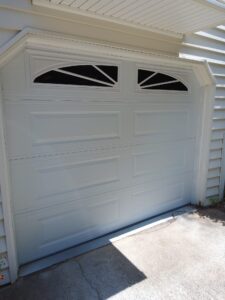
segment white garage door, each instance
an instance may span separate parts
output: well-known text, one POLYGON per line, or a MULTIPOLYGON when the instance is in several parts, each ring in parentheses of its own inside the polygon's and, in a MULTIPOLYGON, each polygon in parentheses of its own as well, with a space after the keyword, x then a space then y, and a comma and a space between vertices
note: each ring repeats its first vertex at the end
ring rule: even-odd
POLYGON ((31 72, 29 91, 24 99, 22 95, 15 101, 5 100, 5 111, 8 155, 10 160, 10 170, 14 213, 19 263, 22 264, 81 243, 160 213, 191 202, 195 143, 195 126, 194 107, 187 81, 188 77, 180 71, 147 65, 141 65, 131 62, 97 60, 51 61, 42 57, 35 60, 27 73, 31 72), (41 69, 33 73, 34 66, 41 69))

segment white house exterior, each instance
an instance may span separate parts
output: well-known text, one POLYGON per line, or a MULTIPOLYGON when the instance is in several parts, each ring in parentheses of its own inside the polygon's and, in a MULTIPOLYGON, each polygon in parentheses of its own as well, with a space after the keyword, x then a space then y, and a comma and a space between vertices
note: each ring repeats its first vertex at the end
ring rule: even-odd
POLYGON ((225 36, 223 26, 209 29, 225 22, 225 13, 223 1, 208 0, 177 1, 65 0, 33 0, 8 1, 0 0, 0 7, 0 181, 1 189, 0 224, 0 285, 15 281, 18 275, 19 267, 107 234, 116 230, 189 203, 205 205, 216 198, 222 198, 224 186, 223 168, 224 120, 224 46, 225 36))
POLYGON ((208 177, 207 190, 207 197, 211 198, 220 199, 223 197, 224 189, 224 161, 223 157, 224 147, 224 133, 225 127, 224 116, 225 102, 224 104, 225 96, 225 64, 224 60, 225 38, 225 27, 221 25, 217 27, 195 33, 194 35, 188 36, 184 39, 183 45, 180 51, 180 56, 183 57, 199 60, 207 60, 209 64, 212 73, 216 81, 216 89, 214 107, 212 131, 211 137, 210 156, 208 177))

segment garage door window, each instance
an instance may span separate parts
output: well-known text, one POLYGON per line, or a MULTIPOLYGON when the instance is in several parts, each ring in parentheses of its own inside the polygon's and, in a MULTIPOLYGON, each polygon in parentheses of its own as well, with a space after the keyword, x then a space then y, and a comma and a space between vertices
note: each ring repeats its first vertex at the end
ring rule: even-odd
POLYGON ((180 80, 166 74, 161 73, 142 69, 138 69, 138 84, 141 89, 148 90, 161 90, 182 91, 187 91, 188 89, 180 80))
POLYGON ((110 65, 73 65, 71 66, 62 67, 57 69, 51 70, 39 76, 34 79, 34 83, 51 84, 73 85, 80 86, 104 87, 114 87, 118 81, 118 67, 110 65))

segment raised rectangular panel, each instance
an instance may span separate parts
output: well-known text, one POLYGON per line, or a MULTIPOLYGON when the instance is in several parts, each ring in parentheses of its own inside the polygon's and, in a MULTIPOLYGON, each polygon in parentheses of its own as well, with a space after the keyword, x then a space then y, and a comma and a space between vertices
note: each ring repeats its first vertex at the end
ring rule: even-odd
POLYGON ((46 217, 39 219, 41 229, 40 230, 42 234, 41 247, 48 247, 50 244, 57 243, 81 232, 90 227, 90 225, 84 211, 80 209, 75 207, 74 209, 62 213, 58 212, 58 214, 54 215, 49 215, 46 217))
POLYGON ((188 141, 179 141, 171 143, 157 143, 154 145, 140 145, 133 147, 133 152, 132 156, 133 164, 133 179, 136 184, 148 180, 152 178, 163 177, 167 177, 172 175, 185 173, 191 171, 193 167, 193 160, 194 146, 195 144, 193 139, 188 141))
POLYGON ((16 231, 19 244, 19 259, 20 263, 24 263, 28 260, 31 260, 72 246, 80 243, 84 241, 106 233, 110 226, 112 230, 120 227, 119 218, 120 215, 119 210, 119 203, 122 199, 121 195, 125 193, 111 192, 113 193, 105 193, 102 195, 94 196, 82 200, 80 208, 75 202, 39 210, 32 213, 19 215, 15 217, 16 231), (32 234, 35 234, 36 239, 32 239, 32 234), (29 229, 27 226, 28 222, 30 225, 29 229))
POLYGON ((120 207, 119 203, 121 199, 120 199, 118 195, 116 193, 116 196, 112 196, 108 199, 104 199, 104 195, 101 195, 100 200, 98 201, 89 203, 87 212, 89 221, 92 227, 98 227, 102 225, 112 223, 117 221, 120 215, 119 209, 120 207), (100 220, 99 216, 101 216, 100 220))
MULTIPOLYGON (((77 242, 83 241, 83 236, 88 235, 90 231, 97 234, 102 232, 108 224, 114 223, 118 220, 119 214, 119 199, 116 198, 114 199, 108 196, 107 194, 106 199, 102 200, 102 196, 90 198, 94 202, 90 205, 87 203, 80 209, 75 206, 74 208, 69 210, 62 213, 59 212, 55 215, 49 216, 39 219, 42 237, 42 241, 41 248, 46 248, 55 244, 63 243, 65 241, 76 237, 77 242), (98 201, 99 197, 102 201, 98 201)), ((86 199, 82 202, 88 202, 86 199)))
POLYGON ((170 171, 175 168, 183 169, 185 165, 185 156, 184 149, 176 149, 174 148, 170 149, 166 148, 156 152, 144 153, 135 154, 134 163, 134 176, 138 176, 143 175, 150 173, 156 173, 165 171, 166 172, 170 171))
POLYGON ((169 204, 173 207, 173 203, 179 206, 180 205, 190 202, 190 200, 185 195, 185 180, 188 179, 184 176, 180 176, 180 179, 173 175, 171 178, 165 180, 153 181, 143 184, 134 188, 132 195, 132 199, 130 203, 130 210, 138 222, 140 216, 146 218, 150 217, 156 213, 160 213, 161 208, 169 204))
POLYGON ((81 112, 75 112, 69 111, 71 112, 31 112, 32 124, 32 128, 33 144, 36 145, 72 142, 80 141, 97 140, 115 138, 120 138, 120 112, 81 112))
POLYGON ((99 105, 87 103, 75 103, 68 101, 64 103, 44 103, 39 101, 29 102, 30 101, 15 103, 9 101, 5 103, 5 112, 7 139, 7 147, 9 158, 24 158, 37 156, 48 154, 52 155, 58 153, 78 152, 92 150, 118 147, 123 144, 128 143, 127 134, 125 131, 126 126, 127 114, 125 111, 125 106, 117 104, 104 105, 104 104, 99 105))
POLYGON ((101 185, 112 182, 119 181, 119 171, 118 167, 119 157, 109 157, 109 158, 94 160, 84 161, 76 163, 71 163, 42 168, 37 170, 38 175, 38 179, 43 196, 67 192, 76 189, 82 189, 87 188, 92 186, 101 185))
POLYGON ((61 155, 31 159, 22 159, 14 160, 10 162, 12 188, 12 195, 14 210, 15 214, 62 203, 73 202, 83 198, 113 190, 124 188, 130 184, 129 149, 115 150, 96 151, 85 152, 73 154, 61 155))
POLYGON ((134 114, 134 135, 137 136, 160 135, 172 135, 178 137, 182 137, 186 136, 187 132, 187 120, 188 116, 187 112, 180 111, 135 111, 134 114))

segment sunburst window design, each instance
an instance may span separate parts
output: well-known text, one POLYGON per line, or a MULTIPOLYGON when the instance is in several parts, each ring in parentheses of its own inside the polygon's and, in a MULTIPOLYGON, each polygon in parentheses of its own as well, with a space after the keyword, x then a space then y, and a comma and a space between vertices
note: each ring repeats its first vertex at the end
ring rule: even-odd
POLYGON ((40 75, 34 79, 34 83, 50 84, 71 85, 81 86, 102 87, 113 87, 117 84, 118 80, 118 67, 111 65, 73 65, 59 68, 52 70, 40 75))
POLYGON ((182 91, 188 91, 188 89, 180 80, 166 74, 161 73, 142 69, 138 69, 138 84, 141 89, 148 90, 161 90, 182 91))

